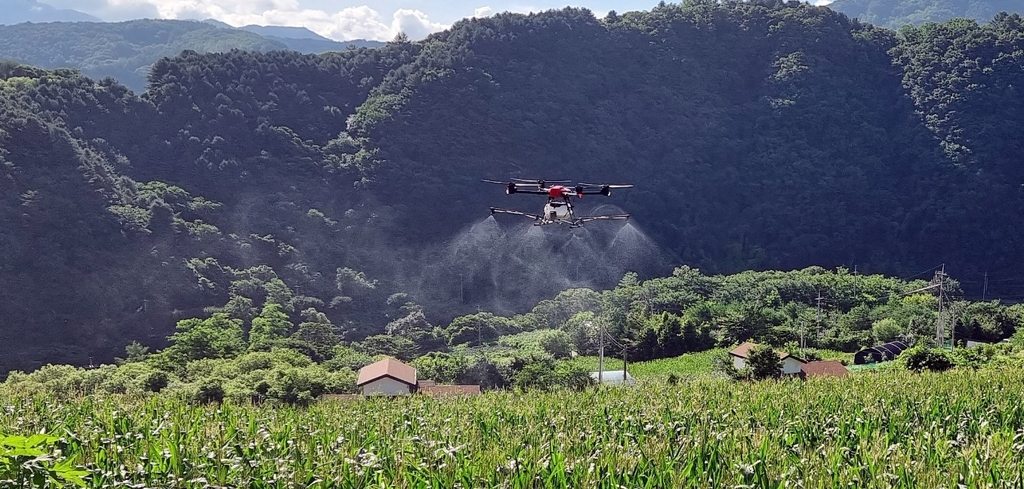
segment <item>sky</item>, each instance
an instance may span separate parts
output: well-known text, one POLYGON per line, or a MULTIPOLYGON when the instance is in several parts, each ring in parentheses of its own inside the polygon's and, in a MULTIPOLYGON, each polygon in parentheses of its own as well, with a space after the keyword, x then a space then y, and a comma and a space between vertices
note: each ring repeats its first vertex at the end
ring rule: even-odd
POLYGON ((637 10, 650 10, 659 0, 551 0, 456 0, 438 1, 416 0, 38 0, 55 7, 78 10, 107 21, 119 21, 142 18, 183 19, 215 19, 237 27, 250 24, 305 27, 322 36, 339 41, 356 39, 389 40, 402 31, 413 40, 419 40, 431 33, 446 29, 457 20, 469 17, 482 17, 506 11, 523 13, 541 11, 569 6, 589 8, 600 18, 612 9, 620 13, 637 10))

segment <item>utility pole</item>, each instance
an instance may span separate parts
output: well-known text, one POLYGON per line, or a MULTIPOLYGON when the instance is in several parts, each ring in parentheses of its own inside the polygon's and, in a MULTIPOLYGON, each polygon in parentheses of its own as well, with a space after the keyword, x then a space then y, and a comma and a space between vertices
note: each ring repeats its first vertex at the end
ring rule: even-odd
POLYGON ((945 267, 943 263, 941 270, 935 273, 935 277, 933 279, 933 284, 938 284, 938 313, 936 329, 936 342, 938 347, 941 348, 944 346, 944 315, 945 311, 944 296, 945 267))
POLYGON ((603 327, 599 325, 598 327, 599 341, 599 360, 598 381, 598 385, 601 385, 603 381, 603 375, 604 353, 604 331, 603 327))
POLYGON ((816 301, 817 305, 816 322, 816 337, 821 338, 821 327, 822 305, 822 301, 824 300, 819 289, 818 294, 816 301))
POLYGON ((628 374, 627 365, 627 349, 625 345, 622 346, 623 356, 623 385, 627 385, 628 374))
POLYGON ((805 331, 806 327, 804 321, 799 321, 800 344, 800 349, 802 350, 806 349, 805 331))
POLYGON ((988 272, 986 271, 984 275, 984 279, 983 294, 982 301, 986 301, 988 282, 988 272))

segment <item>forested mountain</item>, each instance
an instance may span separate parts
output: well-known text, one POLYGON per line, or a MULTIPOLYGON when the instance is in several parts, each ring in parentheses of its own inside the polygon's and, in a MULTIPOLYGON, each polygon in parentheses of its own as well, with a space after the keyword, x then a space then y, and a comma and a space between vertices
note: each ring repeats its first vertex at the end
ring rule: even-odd
POLYGON ((35 0, 5 0, 3 6, 0 10, 0 25, 9 25, 27 22, 78 22, 82 21, 93 22, 100 22, 97 18, 79 11, 67 9, 58 9, 35 0))
POLYGON ((323 39, 292 38, 281 36, 265 36, 250 29, 223 28, 207 22, 168 20, 134 20, 114 23, 90 22, 55 22, 38 24, 28 23, 0 27, 0 58, 46 68, 74 68, 91 77, 98 79, 112 77, 137 92, 144 91, 150 66, 161 58, 176 56, 186 50, 203 53, 212 52, 226 52, 234 49, 260 52, 289 49, 309 53, 321 53, 331 51, 342 51, 351 47, 374 47, 382 44, 363 41, 344 43, 323 39))
POLYGON ((829 7, 865 22, 895 29, 908 24, 918 25, 927 22, 943 22, 956 18, 967 18, 982 22, 990 20, 999 12, 1016 13, 1024 13, 1024 3, 1017 0, 834 0, 829 7))
POLYGON ((964 20, 895 32, 862 24, 827 8, 778 2, 694 2, 598 19, 583 9, 467 20, 425 40, 314 56, 290 52, 183 53, 154 64, 145 94, 136 95, 112 80, 96 82, 69 70, 50 72, 9 64, 0 69, 1 138, 0 226, 0 317, 7 319, 0 341, 21 355, 0 357, 0 369, 54 361, 86 363, 88 355, 109 359, 133 339, 159 347, 177 320, 223 312, 249 326, 268 304, 277 304, 306 337, 357 341, 383 332, 424 331, 476 310, 507 314, 525 311, 566 287, 613 287, 628 269, 654 276, 684 262, 710 273, 844 265, 864 273, 914 274, 943 262, 971 294, 992 271, 988 295, 1021 296, 1024 208, 1019 136, 1024 128, 1020 96, 1024 25, 1017 15, 1001 15, 985 26, 964 20), (543 202, 481 184, 479 179, 511 176, 636 183, 636 189, 583 201, 582 212, 608 212, 601 205, 615 205, 634 215, 630 225, 541 230, 517 221, 485 219, 491 204, 533 211, 543 202))

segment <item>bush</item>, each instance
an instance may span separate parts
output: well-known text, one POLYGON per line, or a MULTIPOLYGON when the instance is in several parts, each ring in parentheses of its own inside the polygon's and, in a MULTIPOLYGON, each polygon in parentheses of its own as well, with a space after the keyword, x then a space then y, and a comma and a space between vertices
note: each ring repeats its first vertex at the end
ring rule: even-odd
POLYGON ((726 376, 734 380, 742 380, 749 377, 749 369, 744 369, 740 370, 735 367, 732 357, 725 351, 721 351, 712 357, 712 371, 726 376))
POLYGON ((922 346, 916 346, 903 352, 899 358, 905 368, 913 371, 920 372, 927 370, 934 372, 939 372, 947 370, 953 367, 954 363, 947 352, 941 349, 929 348, 922 346))
POLYGON ((225 390, 224 388, 225 380, 221 378, 209 378, 202 381, 199 385, 194 397, 195 401, 203 404, 207 404, 217 402, 222 402, 225 396, 225 390))
POLYGON ((305 369, 292 367, 291 368, 279 369, 273 371, 268 379, 270 387, 267 393, 269 398, 289 404, 307 405, 326 392, 327 388, 327 372, 320 368, 309 368, 305 369))
POLYGON ((153 371, 146 375, 143 381, 143 388, 149 392, 159 392, 168 386, 170 381, 169 375, 165 372, 161 371, 153 371))
POLYGON ((750 349, 748 353, 747 364, 753 379, 758 380, 781 377, 782 361, 773 349, 768 346, 759 345, 750 349))

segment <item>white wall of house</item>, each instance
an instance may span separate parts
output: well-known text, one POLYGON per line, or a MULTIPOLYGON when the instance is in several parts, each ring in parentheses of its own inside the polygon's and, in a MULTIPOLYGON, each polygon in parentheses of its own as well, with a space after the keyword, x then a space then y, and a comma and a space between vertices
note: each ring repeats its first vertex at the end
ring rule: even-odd
POLYGON ((364 396, 369 396, 374 394, 391 396, 398 395, 406 395, 411 393, 410 386, 402 382, 393 379, 389 377, 383 377, 366 384, 362 386, 364 396))
MULTIPOLYGON (((792 357, 788 357, 782 361, 781 373, 784 375, 798 374, 802 372, 802 367, 803 363, 792 357)), ((746 359, 735 356, 732 356, 734 367, 738 370, 746 367, 746 359)))
POLYGON ((802 372, 802 367, 803 363, 796 359, 792 357, 786 357, 782 362, 782 374, 787 375, 798 374, 802 372))

